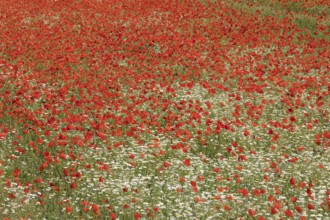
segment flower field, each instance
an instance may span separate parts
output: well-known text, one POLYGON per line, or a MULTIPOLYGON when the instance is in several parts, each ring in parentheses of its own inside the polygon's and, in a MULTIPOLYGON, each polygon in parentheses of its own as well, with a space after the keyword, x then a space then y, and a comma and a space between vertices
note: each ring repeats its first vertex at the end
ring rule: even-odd
POLYGON ((328 0, 263 0, 164 0, 160 1, 106 0, 1 0, 0 5, 0 219, 213 219, 330 219, 330 6, 328 0))

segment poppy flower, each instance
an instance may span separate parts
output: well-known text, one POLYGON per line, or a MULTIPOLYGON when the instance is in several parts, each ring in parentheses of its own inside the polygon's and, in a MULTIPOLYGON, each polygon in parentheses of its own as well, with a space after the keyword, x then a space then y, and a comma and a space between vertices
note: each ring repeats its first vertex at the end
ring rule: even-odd
POLYGON ((117 216, 116 215, 114 212, 111 212, 109 215, 109 216, 111 220, 115 220, 117 216))
POLYGON ((137 212, 134 214, 134 219, 140 219, 141 218, 141 214, 137 212))
POLYGON ((37 177, 35 180, 36 183, 43 183, 43 180, 37 177))
POLYGON ((168 167, 172 165, 168 162, 166 160, 164 163, 164 167, 168 167))
POLYGON ((313 205, 310 203, 308 203, 307 206, 307 208, 311 210, 315 209, 314 205, 313 205))
POLYGON ((66 206, 66 213, 72 213, 73 210, 71 206, 66 206))
POLYGON ((254 209, 250 208, 248 210, 248 214, 251 216, 255 216, 256 215, 256 211, 254 209))
POLYGON ((191 165, 190 160, 191 159, 187 158, 183 160, 183 164, 186 166, 190 166, 191 165))
POLYGON ((294 217, 294 215, 292 211, 290 210, 285 210, 284 213, 287 217, 292 218, 294 217))

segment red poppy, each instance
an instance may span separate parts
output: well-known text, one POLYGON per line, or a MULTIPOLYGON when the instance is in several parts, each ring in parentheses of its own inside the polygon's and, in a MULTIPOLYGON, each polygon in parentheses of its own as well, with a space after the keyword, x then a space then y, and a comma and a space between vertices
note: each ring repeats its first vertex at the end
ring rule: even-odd
POLYGON ((308 203, 307 206, 307 208, 311 210, 315 209, 314 205, 313 205, 310 203, 308 203))
POLYGON ((244 189, 240 189, 237 191, 243 195, 243 196, 247 197, 249 194, 248 190, 243 188, 244 189))
POLYGON ((292 218, 294 217, 294 215, 292 211, 290 210, 285 210, 284 213, 287 217, 292 218))
POLYGON ((172 165, 168 162, 166 160, 164 163, 164 167, 168 167, 172 165))
POLYGON ((37 177, 35 180, 36 183, 43 183, 43 180, 37 177))
POLYGON ((66 206, 66 213, 72 213, 73 210, 71 206, 66 206))
POLYGON ((256 215, 256 211, 254 209, 250 208, 248 210, 248 214, 251 216, 255 216, 256 215))
POLYGON ((297 186, 296 187, 296 182, 294 178, 290 178, 290 184, 294 187, 296 188, 297 186))
POLYGON ((295 209, 298 213, 302 213, 303 211, 301 207, 300 206, 296 206, 294 207, 295 209))
POLYGON ((114 212, 111 212, 109 215, 109 216, 111 220, 115 220, 117 216, 116 215, 114 212))
POLYGON ((190 166, 191 165, 190 160, 191 159, 187 158, 183 160, 183 164, 186 166, 190 166))
POLYGON ((227 205, 224 205, 224 209, 227 211, 230 211, 231 209, 231 207, 227 205))
POLYGON ((14 177, 18 177, 21 173, 21 170, 17 168, 15 168, 13 174, 14 177))
POLYGON ((134 219, 140 219, 141 218, 141 214, 137 212, 134 214, 134 219))
POLYGON ((95 214, 99 214, 100 210, 99 206, 96 204, 92 204, 92 209, 95 214))

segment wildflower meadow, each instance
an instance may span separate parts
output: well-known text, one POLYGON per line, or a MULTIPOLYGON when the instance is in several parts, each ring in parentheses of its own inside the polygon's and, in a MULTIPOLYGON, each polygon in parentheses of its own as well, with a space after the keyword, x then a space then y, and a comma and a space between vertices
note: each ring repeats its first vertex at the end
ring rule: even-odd
POLYGON ((328 0, 129 0, 0 0, 0 220, 69 219, 174 219, 245 219, 265 220, 270 219, 330 219, 330 5, 328 0))

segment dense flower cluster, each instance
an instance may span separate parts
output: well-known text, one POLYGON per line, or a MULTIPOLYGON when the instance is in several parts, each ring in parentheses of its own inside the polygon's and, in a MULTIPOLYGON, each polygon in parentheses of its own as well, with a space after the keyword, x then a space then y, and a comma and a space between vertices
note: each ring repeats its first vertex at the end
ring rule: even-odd
POLYGON ((279 0, 252 1, 170 0, 155 1, 103 0, 45 0, 41 1, 1 0, 0 6, 0 214, 5 219, 175 219, 318 219, 329 218, 330 202, 329 174, 330 166, 330 120, 329 115, 330 99, 329 6, 326 0, 301 1, 279 0))

